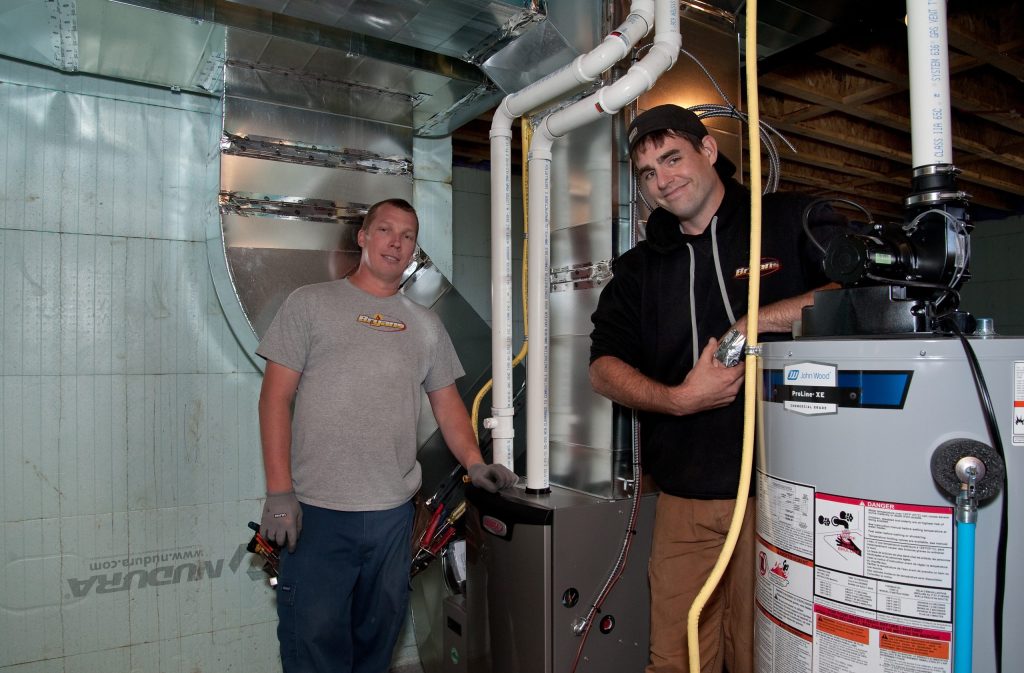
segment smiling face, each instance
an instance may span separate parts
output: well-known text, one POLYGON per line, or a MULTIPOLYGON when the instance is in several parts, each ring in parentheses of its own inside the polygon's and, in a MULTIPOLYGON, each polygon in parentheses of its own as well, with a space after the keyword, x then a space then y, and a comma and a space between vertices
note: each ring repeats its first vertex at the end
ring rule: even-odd
POLYGON ((350 278, 351 282, 365 291, 380 296, 387 296, 397 292, 404 272, 408 266, 415 251, 418 228, 418 223, 415 213, 385 202, 377 208, 366 225, 357 233, 357 241, 362 250, 359 267, 350 278))
POLYGON ((634 153, 634 158, 639 186, 648 202, 656 205, 674 214, 678 218, 685 233, 698 234, 704 230, 717 210, 724 196, 724 186, 714 167, 717 156, 717 145, 713 137, 709 135, 697 140, 699 147, 695 148, 688 138, 670 133, 659 139, 654 138, 641 140, 634 153))

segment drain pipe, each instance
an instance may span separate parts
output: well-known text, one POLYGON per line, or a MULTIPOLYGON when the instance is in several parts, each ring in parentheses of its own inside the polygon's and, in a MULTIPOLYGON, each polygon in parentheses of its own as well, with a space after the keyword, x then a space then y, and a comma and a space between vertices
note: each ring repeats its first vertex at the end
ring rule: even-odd
POLYGON ((490 135, 491 181, 491 267, 492 345, 492 416, 484 421, 484 426, 492 430, 493 446, 493 461, 513 470, 513 393, 512 370, 513 349, 512 338, 511 185, 511 152, 512 124, 516 118, 583 85, 595 81, 599 75, 629 54, 635 44, 649 33, 654 24, 654 0, 635 0, 626 19, 595 48, 567 65, 519 91, 505 97, 494 113, 490 135))
POLYGON ((528 257, 528 318, 532 334, 532 344, 527 371, 527 462, 526 489, 529 494, 549 492, 549 408, 548 401, 549 377, 550 201, 551 148, 556 138, 607 115, 613 115, 653 87, 655 81, 675 63, 681 45, 678 0, 658 0, 655 11, 655 36, 653 45, 647 54, 614 83, 603 87, 593 94, 563 109, 545 116, 534 131, 528 163, 530 195, 528 216, 532 237, 528 257))

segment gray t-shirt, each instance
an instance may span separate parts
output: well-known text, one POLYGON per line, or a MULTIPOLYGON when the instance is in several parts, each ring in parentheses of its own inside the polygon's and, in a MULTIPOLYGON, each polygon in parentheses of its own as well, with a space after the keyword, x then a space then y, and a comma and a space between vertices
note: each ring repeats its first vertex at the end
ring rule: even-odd
POLYGON ((347 511, 370 511, 394 508, 409 500, 421 486, 421 469, 416 459, 416 429, 423 391, 432 392, 451 384, 464 373, 446 330, 437 315, 400 294, 382 298, 364 292, 345 280, 303 286, 292 293, 282 305, 256 351, 260 356, 301 373, 293 414, 291 458, 292 478, 299 501, 328 509, 347 511))

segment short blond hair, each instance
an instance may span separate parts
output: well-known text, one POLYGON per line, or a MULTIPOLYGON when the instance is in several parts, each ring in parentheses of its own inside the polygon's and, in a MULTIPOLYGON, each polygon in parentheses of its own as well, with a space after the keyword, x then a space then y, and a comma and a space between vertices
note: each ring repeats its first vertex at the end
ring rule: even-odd
POLYGON ((372 223, 379 208, 386 205, 389 205, 398 209, 412 214, 416 222, 417 232, 419 228, 418 216, 415 209, 409 202, 404 199, 398 198, 392 198, 377 202, 370 207, 363 219, 360 231, 366 231, 372 223))

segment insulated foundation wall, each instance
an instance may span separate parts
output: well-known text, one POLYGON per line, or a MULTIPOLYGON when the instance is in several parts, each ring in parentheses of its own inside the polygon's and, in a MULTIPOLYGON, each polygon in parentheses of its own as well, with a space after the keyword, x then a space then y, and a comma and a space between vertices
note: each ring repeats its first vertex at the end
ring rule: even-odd
POLYGON ((236 343, 213 291, 205 243, 207 223, 217 219, 219 100, 53 71, 0 59, 0 568, 0 671, 13 673, 143 671, 279 671, 273 594, 243 548, 250 535, 245 523, 259 517, 263 485, 255 409, 261 376, 236 343))

